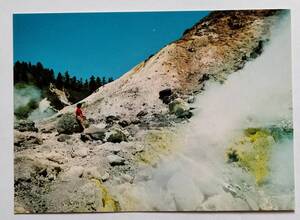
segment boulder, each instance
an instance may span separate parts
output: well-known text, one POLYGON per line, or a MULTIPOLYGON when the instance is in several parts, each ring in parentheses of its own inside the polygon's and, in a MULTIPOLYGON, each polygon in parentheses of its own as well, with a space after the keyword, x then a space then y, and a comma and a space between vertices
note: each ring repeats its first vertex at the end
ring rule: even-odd
POLYGON ((89 135, 91 139, 95 140, 99 140, 103 141, 105 139, 106 135, 105 136, 106 131, 107 130, 95 127, 91 127, 85 130, 85 134, 89 135))
POLYGON ((115 122, 116 121, 120 120, 120 117, 118 116, 110 115, 105 118, 105 122, 108 124, 111 124, 115 122))
POLYGON ((173 94, 172 90, 169 88, 162 90, 159 92, 159 99, 160 99, 164 102, 162 103, 168 104, 170 103, 172 94, 173 94))
POLYGON ((195 102, 195 96, 189 96, 187 100, 188 104, 189 102, 190 104, 195 102))
POLYGON ((179 115, 176 116, 179 118, 185 118, 190 119, 193 115, 193 113, 192 112, 188 110, 189 111, 186 111, 179 115))
POLYGON ((136 116, 139 118, 140 118, 148 114, 148 112, 144 110, 143 110, 139 112, 136 116))
POLYGON ((110 176, 108 172, 105 172, 103 176, 101 178, 102 181, 104 182, 108 180, 110 176))
POLYGON ((80 139, 84 142, 88 141, 92 141, 92 139, 89 135, 85 134, 81 134, 80 137, 80 139))
POLYGON ((118 123, 121 127, 125 127, 129 126, 130 123, 128 121, 124 120, 123 120, 118 123))
POLYGON ((176 99, 170 103, 169 104, 169 110, 171 114, 175 114, 178 118, 190 118, 192 116, 192 112, 190 112, 190 109, 187 103, 182 100, 183 99, 178 98, 176 99))
POLYGON ((108 161, 110 165, 114 166, 119 165, 124 165, 125 159, 117 155, 110 155, 108 156, 107 157, 108 161))
POLYGON ((136 120, 132 120, 131 123, 135 125, 140 124, 142 122, 138 119, 134 119, 136 120))
POLYGON ((75 115, 71 113, 66 113, 61 117, 57 123, 56 130, 57 128, 58 133, 63 134, 70 134, 82 132, 84 130, 83 128, 76 119, 75 115))
POLYGON ((128 174, 124 174, 121 176, 121 180, 123 180, 125 182, 133 183, 134 178, 130 175, 128 174))
POLYGON ((35 126, 35 123, 33 121, 25 120, 18 120, 20 121, 16 121, 16 124, 15 122, 14 127, 15 129, 20 131, 21 132, 30 131, 34 132, 38 132, 38 130, 35 126))
POLYGON ((126 136, 122 131, 118 129, 115 129, 111 131, 107 139, 108 142, 117 143, 119 143, 123 141, 127 141, 127 137, 126 136))

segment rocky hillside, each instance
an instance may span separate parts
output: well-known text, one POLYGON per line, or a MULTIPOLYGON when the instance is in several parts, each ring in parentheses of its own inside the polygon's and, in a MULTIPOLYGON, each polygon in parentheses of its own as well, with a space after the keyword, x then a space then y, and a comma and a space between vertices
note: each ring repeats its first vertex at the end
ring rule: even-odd
POLYGON ((269 11, 239 11, 215 12, 204 19, 190 29, 186 30, 182 38, 168 45, 147 60, 139 64, 118 80, 102 88, 101 89, 83 101, 87 103, 86 111, 89 117, 98 118, 110 115, 119 115, 123 118, 126 117, 134 118, 140 111, 145 110, 155 113, 166 112, 166 105, 159 100, 159 91, 170 88, 175 93, 182 98, 187 99, 192 95, 199 93, 204 89, 205 81, 212 79, 217 80, 221 82, 226 80, 227 75, 242 68, 247 61, 255 58, 262 53, 264 44, 268 39, 276 11, 271 10, 269 11))
MULTIPOLYGON (((155 205, 148 194, 148 198, 141 196, 148 191, 141 186, 151 181, 151 170, 159 167, 160 161, 176 152, 176 149, 184 144, 178 128, 193 121, 194 102, 196 97, 206 91, 206 83, 214 81, 224 83, 229 75, 243 68, 247 62, 258 57, 263 53, 265 44, 269 39, 272 26, 285 12, 273 10, 261 10, 245 11, 221 11, 212 13, 184 32, 182 38, 162 48, 159 52, 130 70, 119 79, 104 86, 82 101, 84 114, 88 117, 89 127, 82 133, 74 118, 74 106, 67 106, 54 116, 36 124, 22 121, 15 126, 15 212, 20 213, 121 211, 166 211, 158 200, 155 205)), ((231 188, 224 188, 220 194, 233 206, 227 209, 246 210, 274 209, 273 205, 266 208, 265 203, 253 200, 243 200, 235 195, 231 188)), ((171 198, 173 205, 169 211, 182 210, 214 210, 218 205, 212 206, 214 194, 202 194, 197 207, 180 205, 182 201, 180 196, 171 198)), ((222 207, 218 210, 228 210, 222 207)), ((150 184, 150 188, 156 185, 150 184)))

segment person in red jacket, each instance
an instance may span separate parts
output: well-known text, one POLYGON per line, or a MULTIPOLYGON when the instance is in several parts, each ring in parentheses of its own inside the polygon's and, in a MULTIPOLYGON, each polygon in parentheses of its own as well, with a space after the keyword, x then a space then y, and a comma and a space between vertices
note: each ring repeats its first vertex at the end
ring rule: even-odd
POLYGON ((76 118, 78 122, 81 126, 84 131, 85 126, 84 125, 84 120, 86 120, 86 118, 83 114, 82 109, 81 111, 82 103, 78 103, 77 106, 75 113, 76 114, 76 118))

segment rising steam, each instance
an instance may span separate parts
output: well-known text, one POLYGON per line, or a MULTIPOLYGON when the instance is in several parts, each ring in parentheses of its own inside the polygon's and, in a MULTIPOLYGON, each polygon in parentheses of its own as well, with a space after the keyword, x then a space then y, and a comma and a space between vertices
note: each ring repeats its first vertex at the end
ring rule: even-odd
POLYGON ((243 129, 250 127, 264 127, 292 122, 292 100, 290 22, 289 14, 280 18, 272 33, 270 41, 265 47, 261 56, 252 61, 247 63, 243 69, 230 75, 223 85, 213 82, 207 83, 205 92, 198 96, 194 107, 196 107, 195 115, 190 122, 181 128, 179 138, 183 140, 181 151, 177 152, 170 156, 163 158, 162 162, 155 168, 145 168, 148 178, 139 178, 131 185, 123 185, 116 194, 122 207, 127 210, 188 210, 192 211, 199 210, 228 210, 289 209, 293 208, 294 181, 293 172, 293 146, 292 139, 287 137, 273 148, 270 164, 271 170, 268 182, 259 188, 249 173, 240 168, 227 164, 225 158, 225 149, 234 138, 242 134, 243 129))
POLYGON ((28 105, 30 101, 32 101, 39 102, 41 99, 41 90, 34 86, 30 85, 23 85, 19 87, 17 86, 14 87, 14 110, 15 110, 21 107, 28 105))
POLYGON ((21 84, 23 85, 18 85, 14 87, 14 112, 19 111, 20 111, 20 107, 24 109, 21 111, 29 111, 27 119, 34 121, 35 121, 48 117, 52 115, 56 112, 50 105, 50 102, 45 98, 43 99, 42 95, 42 91, 38 88, 32 85, 31 85, 21 84), (28 110, 29 106, 27 109, 26 107, 31 104, 29 103, 34 103, 35 109, 32 109, 28 110))

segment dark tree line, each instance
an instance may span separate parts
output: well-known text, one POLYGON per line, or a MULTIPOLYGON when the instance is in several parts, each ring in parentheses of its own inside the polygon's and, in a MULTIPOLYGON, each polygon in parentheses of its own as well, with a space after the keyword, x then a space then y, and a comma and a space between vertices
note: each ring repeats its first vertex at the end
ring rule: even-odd
POLYGON ((71 102, 76 102, 81 100, 92 93, 97 89, 102 86, 108 83, 113 81, 112 77, 107 78, 91 75, 90 79, 85 79, 79 78, 79 79, 75 76, 71 76, 68 71, 61 73, 55 74, 53 69, 46 68, 39 62, 34 65, 30 63, 17 61, 14 65, 14 85, 21 83, 32 84, 43 90, 48 90, 50 83, 54 84, 58 89, 65 89, 69 93, 71 102))

